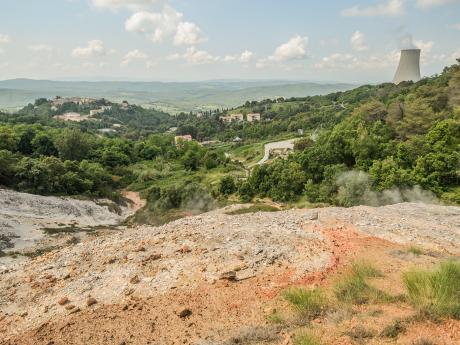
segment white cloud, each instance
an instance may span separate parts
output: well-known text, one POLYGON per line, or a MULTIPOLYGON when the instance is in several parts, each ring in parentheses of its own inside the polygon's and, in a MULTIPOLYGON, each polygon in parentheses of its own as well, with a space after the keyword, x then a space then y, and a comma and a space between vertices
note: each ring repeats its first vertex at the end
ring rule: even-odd
POLYGON ((400 15, 404 13, 404 0, 389 0, 385 2, 380 2, 372 6, 365 7, 359 6, 354 6, 350 8, 345 9, 340 13, 344 16, 365 16, 369 17, 378 16, 396 16, 400 15))
POLYGON ((157 65, 158 67, 159 61, 157 60, 149 60, 151 61, 147 61, 146 64, 147 69, 152 69, 156 67, 157 65))
POLYGON ((267 59, 263 58, 264 59, 259 59, 256 63, 256 68, 261 69, 268 67, 269 64, 267 59))
POLYGON ((382 56, 370 56, 362 58, 358 58, 352 54, 335 53, 321 59, 321 61, 315 64, 315 69, 340 69, 361 70, 366 69, 371 70, 375 70, 384 68, 395 67, 399 60, 400 52, 396 51, 394 51, 382 56))
POLYGON ((92 5, 99 8, 105 8, 115 10, 115 9, 126 8, 136 10, 149 7, 149 6, 157 4, 163 2, 162 0, 91 0, 92 5))
POLYGON ((4 34, 0 34, 0 44, 5 44, 10 42, 10 37, 8 35, 4 34))
POLYGON ((28 46, 28 49, 35 52, 53 52, 54 50, 54 48, 52 46, 44 44, 36 44, 28 46))
POLYGON ((274 53, 269 59, 275 61, 286 61, 291 60, 302 59, 306 57, 307 53, 306 49, 308 44, 308 37, 294 36, 296 37, 291 38, 288 42, 281 45, 277 48, 274 53))
POLYGON ((460 30, 460 23, 456 23, 458 24, 454 24, 452 27, 455 29, 460 30))
POLYGON ((125 29, 129 32, 136 32, 144 35, 151 41, 157 43, 172 38, 175 45, 194 45, 205 40, 201 35, 201 30, 196 24, 182 21, 184 15, 170 6, 167 5, 163 7, 162 12, 152 12, 142 11, 134 13, 125 23, 125 29))
POLYGON ((432 41, 427 41, 427 42, 420 40, 415 40, 414 43, 415 47, 422 50, 422 53, 429 53, 431 52, 434 45, 434 42, 432 41))
POLYGON ((211 54, 207 52, 202 50, 198 50, 194 47, 189 47, 184 55, 185 60, 189 63, 192 64, 206 64, 214 62, 219 60, 219 57, 212 56, 211 54))
POLYGON ((203 50, 199 50, 195 47, 189 47, 184 54, 174 53, 176 54, 169 55, 167 59, 171 61, 184 60, 188 63, 194 65, 200 65, 212 63, 221 60, 221 58, 217 56, 214 56, 208 52, 203 50))
POLYGON ((135 13, 125 22, 125 27, 128 32, 135 32, 143 34, 150 40, 153 42, 162 42, 166 37, 174 35, 181 20, 183 15, 177 12, 169 6, 165 6, 162 12, 154 13, 143 11, 135 13))
POLYGON ((145 60, 149 57, 146 54, 137 49, 134 50, 129 52, 125 55, 125 56, 121 64, 122 65, 127 65, 136 60, 145 60))
POLYGON ((426 9, 440 6, 450 4, 456 3, 460 3, 460 1, 458 0, 417 0, 416 2, 416 6, 420 8, 426 9))
POLYGON ((455 60, 460 58, 460 48, 456 50, 451 56, 452 60, 454 60, 455 62, 455 60))
POLYGON ((248 50, 244 50, 240 55, 228 55, 223 58, 223 61, 226 62, 233 62, 237 61, 243 63, 248 63, 252 61, 254 57, 254 53, 248 50))
POLYGON ((241 55, 239 58, 239 61, 243 63, 248 63, 253 59, 254 53, 248 50, 245 50, 241 55))
POLYGON ((83 47, 79 47, 75 48, 72 52, 72 56, 80 58, 85 58, 98 57, 103 56, 107 54, 107 51, 105 47, 103 42, 100 40, 92 40, 88 42, 87 46, 83 47))
POLYGON ((358 52, 365 51, 369 49, 365 40, 365 37, 363 33, 359 31, 356 31, 352 36, 350 40, 351 45, 353 50, 358 51, 358 52))
POLYGON ((178 24, 176 33, 174 37, 174 45, 194 45, 205 40, 201 35, 201 30, 196 24, 188 22, 182 22, 178 24))
POLYGON ((226 62, 232 62, 237 60, 237 57, 232 55, 228 55, 224 57, 223 61, 226 62))

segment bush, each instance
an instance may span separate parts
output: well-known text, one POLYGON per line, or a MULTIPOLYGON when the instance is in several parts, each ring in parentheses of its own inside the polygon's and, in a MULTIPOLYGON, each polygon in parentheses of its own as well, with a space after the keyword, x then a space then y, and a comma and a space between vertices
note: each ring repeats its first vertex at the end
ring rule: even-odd
POLYGON ((307 334, 303 334, 295 337, 294 341, 294 345, 321 345, 321 342, 315 337, 307 334))
POLYGON ((396 320, 384 328, 380 334, 381 337, 392 338, 397 338, 400 334, 405 332, 406 331, 406 327, 404 323, 400 320, 396 320))
POLYGON ((433 318, 446 317, 460 319, 460 262, 449 261, 442 264, 437 270, 433 271, 414 270, 407 272, 403 275, 403 279, 410 301, 414 307, 418 309, 421 314, 427 317, 433 318))
POLYGON ((230 176, 227 175, 222 178, 219 185, 219 190, 220 194, 227 196, 232 194, 236 192, 237 188, 234 177, 230 176))
POLYGON ((319 289, 308 290, 303 288, 291 288, 284 291, 282 295, 289 302, 303 315, 309 318, 314 318, 320 315, 324 310, 327 306, 327 301, 325 297, 323 292, 319 289))
POLYGON ((362 263, 353 264, 351 272, 335 284, 335 294, 338 300, 345 303, 360 304, 365 304, 370 302, 375 303, 388 301, 392 298, 384 292, 368 284, 365 278, 374 277, 379 277, 383 274, 377 269, 368 264, 362 263))

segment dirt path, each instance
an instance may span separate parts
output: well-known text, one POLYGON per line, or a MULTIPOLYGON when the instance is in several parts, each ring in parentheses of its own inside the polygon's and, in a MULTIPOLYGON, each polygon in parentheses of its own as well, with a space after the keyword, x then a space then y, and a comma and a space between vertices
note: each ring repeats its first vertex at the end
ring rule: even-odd
POLYGON ((132 191, 123 191, 122 195, 126 198, 132 202, 132 204, 130 208, 132 213, 134 214, 135 213, 146 205, 146 201, 145 200, 141 198, 140 193, 132 191))

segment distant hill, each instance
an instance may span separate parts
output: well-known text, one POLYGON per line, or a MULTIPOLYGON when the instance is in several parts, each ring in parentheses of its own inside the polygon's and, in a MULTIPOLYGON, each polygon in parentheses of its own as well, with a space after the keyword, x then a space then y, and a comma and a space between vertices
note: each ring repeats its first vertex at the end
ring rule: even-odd
POLYGON ((217 81, 195 82, 75 82, 20 79, 0 81, 0 109, 12 109, 21 107, 41 97, 51 98, 57 95, 64 96, 76 96, 103 97, 113 101, 127 100, 131 103, 154 106, 168 112, 175 113, 182 111, 187 111, 235 107, 249 100, 262 100, 267 98, 288 97, 296 97, 327 94, 333 92, 352 89, 356 85, 339 83, 326 84, 307 82, 277 81, 217 81))

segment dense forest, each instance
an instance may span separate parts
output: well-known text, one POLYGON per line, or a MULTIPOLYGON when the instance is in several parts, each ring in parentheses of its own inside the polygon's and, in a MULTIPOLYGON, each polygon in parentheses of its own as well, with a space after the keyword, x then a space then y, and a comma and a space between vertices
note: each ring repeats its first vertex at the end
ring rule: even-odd
MULTIPOLYGON (((0 185, 23 191, 47 195, 73 195, 119 199, 119 192, 123 187, 141 191, 148 200, 145 214, 172 209, 209 209, 218 202, 245 201, 267 197, 276 201, 318 203, 348 206, 359 204, 378 204, 409 200, 416 196, 437 197, 446 202, 460 204, 460 65, 452 65, 438 75, 414 83, 365 85, 350 91, 321 96, 248 102, 238 109, 209 111, 198 117, 194 114, 180 114, 174 117, 164 113, 131 105, 126 110, 117 105, 92 119, 76 123, 58 121, 53 117, 57 114, 47 99, 40 99, 15 114, 0 114, 0 185), (244 147, 254 148, 261 143, 280 138, 292 138, 298 136, 294 152, 286 159, 276 159, 265 165, 248 166, 233 157, 244 147), (262 122, 224 124, 218 117, 229 112, 261 112, 262 122), (170 127, 177 127, 176 134, 191 134, 196 141, 175 143, 170 127), (104 133, 99 130, 118 126, 118 130, 104 133), (213 141, 213 146, 202 146, 199 141, 213 141), (243 138, 243 143, 232 142, 235 137, 243 138)), ((89 107, 72 105, 64 111, 90 112, 89 107)))

